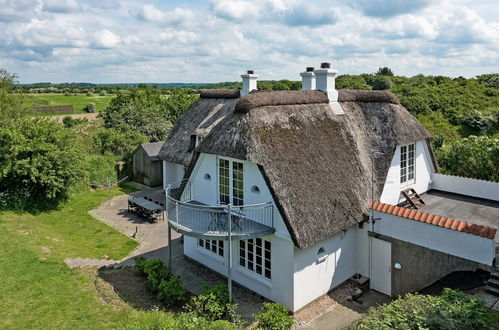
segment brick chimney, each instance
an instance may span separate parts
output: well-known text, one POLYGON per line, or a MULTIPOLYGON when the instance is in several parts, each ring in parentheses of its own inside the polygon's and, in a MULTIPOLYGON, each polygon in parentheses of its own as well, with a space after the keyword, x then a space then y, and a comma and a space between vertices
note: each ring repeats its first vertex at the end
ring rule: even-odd
POLYGON ((299 73, 302 78, 302 90, 315 90, 316 88, 316 77, 314 73, 314 67, 307 67, 305 72, 299 73))
POLYGON ((254 74, 254 70, 247 70, 247 73, 242 75, 241 76, 243 84, 242 90, 241 90, 239 95, 244 96, 248 94, 253 90, 257 90, 257 80, 258 76, 254 74))

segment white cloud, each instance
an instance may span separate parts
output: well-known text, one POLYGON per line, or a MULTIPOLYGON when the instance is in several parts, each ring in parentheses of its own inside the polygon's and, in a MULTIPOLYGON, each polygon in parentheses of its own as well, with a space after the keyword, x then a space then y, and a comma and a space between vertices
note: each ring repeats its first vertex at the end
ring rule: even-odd
POLYGON ((230 20, 240 21, 243 20, 250 20, 259 16, 259 9, 253 1, 233 0, 214 0, 212 3, 212 10, 214 14, 218 17, 230 20))
POLYGON ((45 11, 59 13, 68 13, 77 11, 81 9, 80 6, 76 0, 43 0, 43 10, 45 11))
POLYGON ((114 48, 118 46, 121 42, 121 38, 117 35, 111 31, 107 29, 103 29, 94 33, 95 43, 96 41, 97 46, 105 48, 114 48))
POLYGON ((316 66, 321 62, 330 61, 340 73, 374 72, 379 66, 389 66, 398 74, 410 75, 420 73, 431 74, 470 75, 499 70, 499 24, 496 15, 486 15, 483 6, 475 7, 474 2, 463 0, 416 1, 410 9, 402 8, 399 1, 372 0, 382 7, 377 12, 365 0, 354 0, 355 7, 348 1, 316 0, 303 1, 295 0, 217 0, 191 3, 183 1, 130 0, 107 2, 88 0, 75 7, 74 2, 59 2, 60 6, 49 11, 44 0, 0 0, 0 65, 20 75, 21 81, 54 81, 129 82, 133 81, 186 82, 235 81, 245 69, 254 69, 262 79, 299 79, 299 73, 307 66, 316 66))

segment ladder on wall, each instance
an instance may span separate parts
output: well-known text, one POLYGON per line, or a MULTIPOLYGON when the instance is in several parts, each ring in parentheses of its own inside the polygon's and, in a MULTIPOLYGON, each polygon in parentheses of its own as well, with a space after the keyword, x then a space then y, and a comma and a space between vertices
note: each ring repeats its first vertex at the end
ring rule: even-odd
POLYGON ((424 208, 422 207, 426 206, 426 204, 420 196, 415 190, 414 188, 407 188, 409 189, 402 190, 401 194, 404 196, 408 204, 409 204, 416 209, 424 208))

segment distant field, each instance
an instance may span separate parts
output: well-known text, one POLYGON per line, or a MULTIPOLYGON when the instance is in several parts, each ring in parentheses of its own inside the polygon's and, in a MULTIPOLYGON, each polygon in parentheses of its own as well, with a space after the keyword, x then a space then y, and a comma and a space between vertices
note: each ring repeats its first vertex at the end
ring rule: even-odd
POLYGON ((80 94, 67 96, 63 94, 25 94, 23 97, 23 107, 41 106, 64 105, 72 105, 74 109, 73 114, 81 113, 85 113, 85 107, 90 103, 95 103, 97 112, 102 111, 110 103, 111 99, 115 97, 115 95, 98 96, 100 95, 88 96, 85 94, 80 94))

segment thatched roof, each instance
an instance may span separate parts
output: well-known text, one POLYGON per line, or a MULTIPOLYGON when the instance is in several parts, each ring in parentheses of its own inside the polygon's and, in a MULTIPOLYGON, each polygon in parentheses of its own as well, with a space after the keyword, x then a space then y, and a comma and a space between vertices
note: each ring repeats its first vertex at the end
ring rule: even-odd
MULTIPOLYGON (((375 175, 378 179, 386 176, 396 146, 428 138, 429 134, 417 120, 396 101, 396 97, 388 92, 340 91, 340 101, 345 115, 335 115, 328 103, 316 102, 301 104, 290 104, 283 100, 309 99, 320 100, 319 92, 292 92, 253 93, 239 99, 200 99, 179 120, 160 154, 183 163, 192 156, 183 154, 188 147, 189 137, 198 127, 206 114, 216 113, 217 122, 212 120, 203 142, 197 147, 196 152, 215 154, 250 161, 258 164, 296 246, 302 249, 363 221, 367 215, 370 201, 371 173, 371 151, 375 146, 385 155, 375 160, 375 175), (249 99, 252 105, 245 111, 235 111, 236 105, 249 99), (254 100, 261 94, 265 101, 254 100), (173 147, 181 153, 165 150, 173 147), (368 102, 381 99, 385 102, 368 102), (357 100, 352 102, 343 100, 357 100)), ((383 186, 377 186, 375 199, 379 199, 383 186)))
POLYGON ((201 90, 200 93, 200 98, 239 98, 240 96, 240 90, 219 89, 209 89, 205 90, 201 90))
POLYGON ((242 113, 246 113, 252 109, 264 106, 290 105, 307 104, 322 104, 329 103, 328 97, 324 92, 319 90, 281 91, 259 91, 255 90, 238 101, 235 108, 235 112, 242 113))
POLYGON ((168 161, 188 166, 192 159, 192 149, 191 140, 193 135, 206 136, 215 125, 229 113, 233 111, 234 106, 238 99, 234 98, 201 98, 192 105, 176 122, 166 141, 163 145, 159 154, 159 158, 168 161))

